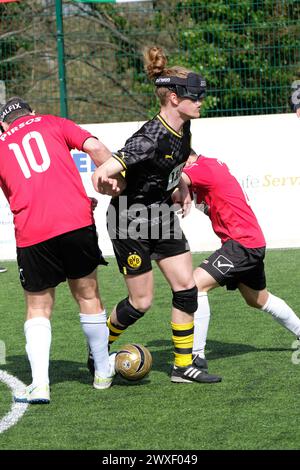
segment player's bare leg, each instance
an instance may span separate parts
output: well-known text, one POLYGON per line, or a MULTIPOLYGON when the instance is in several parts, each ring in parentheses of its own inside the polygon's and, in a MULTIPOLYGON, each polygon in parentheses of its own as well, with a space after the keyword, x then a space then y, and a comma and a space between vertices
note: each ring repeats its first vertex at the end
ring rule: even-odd
POLYGON ((153 298, 153 287, 154 283, 152 270, 139 275, 126 275, 124 277, 128 292, 128 301, 122 301, 124 305, 119 304, 115 306, 112 312, 108 323, 110 331, 109 343, 111 344, 118 339, 118 338, 130 325, 125 321, 122 322, 122 317, 125 319, 132 308, 131 316, 132 318, 132 324, 146 313, 146 311, 150 309, 153 298), (124 310, 124 316, 122 315, 124 310))
POLYGON ((81 325, 94 359, 95 375, 94 388, 107 388, 111 385, 114 372, 109 360, 108 347, 108 341, 109 331, 106 323, 107 319, 105 310, 100 297, 97 276, 97 270, 82 278, 74 279, 68 279, 70 289, 74 298, 78 303, 80 311, 80 321, 81 325))
MULTIPOLYGON (((153 295, 153 274, 151 270, 147 272, 139 275, 126 275, 124 277, 128 292, 128 298, 121 300, 114 308, 107 322, 109 330, 109 346, 116 341, 123 332, 145 314, 145 313, 151 306, 153 295)), ((94 366, 93 355, 89 353, 89 357, 87 363, 88 368, 92 375, 94 372, 94 366)))
POLYGON ((288 306, 284 300, 271 294, 267 289, 264 289, 259 291, 252 289, 244 284, 240 283, 238 287, 247 304, 250 306, 261 310, 272 315, 275 320, 299 338, 300 336, 300 320, 293 310, 288 306))

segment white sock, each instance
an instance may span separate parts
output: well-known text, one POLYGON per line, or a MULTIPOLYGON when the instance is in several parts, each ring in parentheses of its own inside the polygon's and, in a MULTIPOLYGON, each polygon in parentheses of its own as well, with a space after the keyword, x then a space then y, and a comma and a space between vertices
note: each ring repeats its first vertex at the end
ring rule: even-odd
POLYGON ((268 299, 265 305, 261 309, 261 310, 271 314, 274 319, 283 326, 293 333, 298 337, 300 336, 300 320, 291 308, 287 305, 285 301, 269 293, 268 299))
POLYGON ((36 317, 26 321, 24 325, 24 331, 26 339, 26 350, 31 367, 32 375, 32 385, 45 384, 49 384, 49 361, 51 341, 51 323, 46 317, 36 317))
POLYGON ((205 348, 210 318, 210 309, 207 292, 198 292, 198 306, 197 310, 194 314, 194 331, 193 354, 198 354, 201 358, 205 358, 205 348))
POLYGON ((110 375, 110 368, 109 361, 108 344, 109 330, 106 323, 107 319, 105 309, 103 312, 96 314, 86 314, 80 313, 80 322, 84 333, 86 337, 91 350, 93 355, 95 367, 95 372, 101 376, 106 377, 110 375))

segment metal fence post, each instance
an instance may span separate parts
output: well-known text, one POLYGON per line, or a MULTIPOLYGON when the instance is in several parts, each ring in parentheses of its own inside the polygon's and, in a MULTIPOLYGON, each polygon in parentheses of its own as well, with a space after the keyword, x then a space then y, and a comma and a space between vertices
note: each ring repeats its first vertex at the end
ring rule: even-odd
POLYGON ((56 15, 57 37, 57 42, 58 64, 59 77, 60 99, 60 113, 62 117, 68 117, 67 89, 66 82, 65 62, 64 47, 63 21, 62 8, 62 0, 56 0, 56 15))

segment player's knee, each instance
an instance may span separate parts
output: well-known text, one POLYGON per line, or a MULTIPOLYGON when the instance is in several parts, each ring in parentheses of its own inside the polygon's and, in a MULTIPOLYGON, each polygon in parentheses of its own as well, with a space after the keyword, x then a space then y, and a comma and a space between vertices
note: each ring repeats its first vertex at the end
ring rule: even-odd
POLYGON ((99 296, 94 294, 88 295, 82 295, 74 296, 74 297, 77 302, 81 312, 90 313, 97 312, 103 310, 104 307, 101 300, 99 296))
POLYGON ((198 304, 197 299, 198 290, 196 286, 193 287, 189 289, 178 291, 173 291, 173 299, 172 303, 174 307, 184 312, 191 314, 193 314, 197 309, 198 304))
POLYGON ((244 299, 248 306, 249 306, 256 309, 260 309, 265 305, 267 298, 261 296, 257 296, 257 295, 255 296, 244 296, 244 299))
POLYGON ((119 324, 124 326, 127 327, 135 323, 138 319, 142 318, 145 312, 138 309, 137 309, 131 305, 128 298, 127 298, 118 303, 116 307, 116 317, 119 324))
POLYGON ((245 299, 246 302, 248 306, 252 307, 253 308, 259 309, 264 305, 261 305, 256 301, 252 299, 245 299))
POLYGON ((152 297, 141 297, 143 298, 133 299, 135 300, 130 300, 130 302, 136 309, 145 313, 147 311, 151 308, 152 302, 152 297))
POLYGON ((80 303, 93 301, 98 297, 98 293, 96 287, 94 286, 89 286, 84 289, 72 289, 72 294, 75 300, 80 304, 80 303))

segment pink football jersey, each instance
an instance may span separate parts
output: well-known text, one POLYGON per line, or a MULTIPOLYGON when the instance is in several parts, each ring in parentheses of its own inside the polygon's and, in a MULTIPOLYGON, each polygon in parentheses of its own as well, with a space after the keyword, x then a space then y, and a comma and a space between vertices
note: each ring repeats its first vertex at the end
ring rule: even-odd
POLYGON ((16 241, 18 247, 24 247, 32 245, 53 237, 94 223, 90 201, 85 190, 79 173, 69 150, 76 148, 81 151, 84 143, 92 135, 70 120, 50 115, 28 115, 19 118, 12 123, 8 131, 0 135, 0 185, 9 203, 14 219, 16 241))
POLYGON ((247 248, 253 248, 264 247, 266 243, 264 236, 256 217, 249 204, 247 197, 242 188, 236 179, 230 172, 226 164, 216 159, 200 156, 197 161, 183 170, 187 174, 191 181, 192 185, 192 190, 195 194, 198 207, 203 209, 206 214, 210 217, 213 229, 216 234, 223 243, 230 239, 238 242, 247 248))

